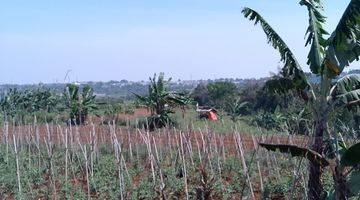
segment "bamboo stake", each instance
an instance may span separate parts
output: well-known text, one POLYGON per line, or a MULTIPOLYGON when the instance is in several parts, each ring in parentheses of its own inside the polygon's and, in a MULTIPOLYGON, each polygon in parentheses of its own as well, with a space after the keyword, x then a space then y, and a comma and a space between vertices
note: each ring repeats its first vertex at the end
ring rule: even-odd
POLYGON ((198 151, 198 154, 200 163, 202 163, 202 159, 201 152, 198 140, 196 135, 195 134, 195 139, 198 151))
POLYGON ((85 158, 85 171, 86 175, 87 191, 87 199, 90 200, 91 198, 90 192, 89 175, 88 169, 89 167, 87 152, 87 149, 85 144, 83 147, 80 141, 81 140, 78 140, 79 145, 83 154, 84 160, 85 158))
POLYGON ((179 138, 180 136, 181 151, 181 155, 183 163, 184 179, 185 192, 186 196, 186 200, 190 200, 189 199, 188 187, 187 178, 186 163, 184 153, 184 149, 183 145, 182 134, 180 130, 180 134, 179 138))
POLYGON ((4 134, 6 146, 6 163, 9 164, 9 126, 8 122, 5 122, 4 125, 4 134))
POLYGON ((245 175, 248 183, 251 195, 253 200, 255 200, 255 197, 252 185, 250 176, 248 172, 248 168, 247 167, 245 158, 244 153, 243 147, 242 140, 239 133, 238 132, 236 133, 237 137, 237 143, 240 155, 242 161, 243 169, 245 175))
POLYGON ((257 142, 256 141, 255 137, 252 134, 252 139, 254 147, 254 151, 256 152, 256 159, 258 171, 260 182, 260 188, 262 193, 264 191, 264 187, 262 175, 260 166, 259 159, 260 159, 258 153, 258 149, 259 147, 257 142))
POLYGON ((122 169, 121 153, 121 148, 117 138, 116 133, 115 122, 111 130, 112 135, 112 139, 114 147, 116 160, 117 160, 118 172, 119 183, 120 193, 120 198, 121 200, 124 199, 124 193, 123 195, 124 190, 123 181, 122 171, 121 167, 122 169))
POLYGON ((160 189, 161 197, 163 200, 167 199, 164 192, 165 186, 164 178, 163 176, 162 169, 160 165, 160 161, 156 143, 154 137, 152 137, 153 142, 155 150, 156 156, 156 161, 159 172, 160 178, 160 189))
POLYGON ((133 155, 132 144, 130 132, 129 119, 127 119, 128 123, 127 123, 128 125, 127 126, 128 140, 129 147, 130 157, 131 163, 133 160, 133 155))
POLYGON ((65 183, 66 191, 65 195, 67 199, 68 197, 68 193, 67 195, 68 189, 68 155, 69 151, 68 146, 68 131, 69 130, 65 129, 65 144, 64 142, 65 146, 65 183))
POLYGON ((56 188, 54 166, 52 161, 53 153, 53 144, 51 138, 51 131, 48 123, 46 123, 46 138, 44 138, 45 144, 47 149, 49 166, 50 174, 50 180, 53 186, 53 189, 54 199, 57 199, 57 193, 56 188))
POLYGON ((16 138, 14 133, 13 135, 13 139, 14 149, 16 160, 17 177, 18 187, 19 195, 19 199, 22 199, 22 192, 21 183, 20 172, 19 157, 18 152, 16 138))

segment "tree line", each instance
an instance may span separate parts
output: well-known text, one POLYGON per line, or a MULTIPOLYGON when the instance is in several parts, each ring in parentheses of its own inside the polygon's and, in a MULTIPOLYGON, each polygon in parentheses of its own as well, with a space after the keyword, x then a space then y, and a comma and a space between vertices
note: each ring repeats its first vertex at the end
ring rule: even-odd
POLYGON ((17 88, 12 88, 5 92, 0 97, 0 109, 2 113, 3 120, 11 122, 23 124, 27 123, 27 117, 39 116, 43 116, 45 121, 52 121, 53 115, 57 115, 67 111, 69 122, 74 125, 84 124, 89 113, 90 112, 97 109, 97 105, 95 101, 95 96, 91 87, 89 86, 85 86, 81 89, 77 84, 67 84, 62 93, 59 94, 48 88, 42 87, 35 89, 18 90, 17 88))

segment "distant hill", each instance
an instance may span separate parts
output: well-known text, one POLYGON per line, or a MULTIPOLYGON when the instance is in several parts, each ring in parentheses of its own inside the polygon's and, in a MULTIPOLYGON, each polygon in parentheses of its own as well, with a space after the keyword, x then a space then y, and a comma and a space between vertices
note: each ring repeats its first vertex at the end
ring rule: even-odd
MULTIPOLYGON (((136 82, 124 80, 117 81, 111 80, 113 81, 101 82, 95 82, 91 81, 85 82, 77 82, 80 86, 87 85, 91 86, 94 90, 94 93, 99 97, 107 97, 116 98, 133 99, 133 93, 135 93, 143 95, 147 93, 148 81, 142 81, 136 82)), ((224 78, 212 80, 211 79, 205 80, 179 80, 170 82, 169 87, 171 91, 184 92, 190 92, 200 83, 209 83, 217 81, 229 81, 233 82, 240 87, 250 83, 261 83, 265 82, 269 78, 251 79, 232 79, 234 78, 226 79, 224 78)), ((0 84, 0 93, 4 93, 6 91, 11 88, 18 88, 19 90, 30 89, 41 87, 49 88, 53 90, 58 93, 62 92, 66 84, 64 83, 53 83, 45 84, 39 83, 41 84, 26 84, 22 85, 14 84, 0 84)), ((318 82, 318 77, 309 74, 311 82, 318 82)), ((359 73, 360 75, 360 70, 352 70, 343 74, 343 75, 359 73)))
MULTIPOLYGON (((99 97, 109 97, 116 98, 133 99, 133 93, 135 93, 143 95, 147 93, 148 86, 148 82, 146 81, 133 82, 133 81, 122 80, 120 81, 96 82, 91 81, 85 82, 77 82, 75 83, 81 86, 88 85, 94 89, 94 93, 99 97)), ((186 80, 170 81, 169 87, 171 91, 182 92, 190 92, 200 83, 208 83, 216 81, 230 81, 235 83, 240 86, 248 82, 257 82, 266 79, 219 79, 213 80, 207 79, 209 80, 186 80)), ((62 92, 66 84, 67 83, 53 83, 45 84, 42 83, 38 84, 26 84, 22 85, 14 84, 0 84, 0 93, 4 92, 11 88, 16 88, 20 90, 32 89, 40 87, 49 88, 53 90, 58 93, 62 92)))

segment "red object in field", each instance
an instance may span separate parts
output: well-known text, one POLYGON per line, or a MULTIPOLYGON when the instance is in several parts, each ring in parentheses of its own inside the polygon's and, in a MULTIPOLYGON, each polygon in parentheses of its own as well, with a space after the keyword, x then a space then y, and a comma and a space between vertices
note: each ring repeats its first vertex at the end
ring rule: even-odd
POLYGON ((215 112, 214 111, 210 111, 209 113, 208 111, 208 119, 214 121, 218 120, 217 119, 217 116, 215 112))
POLYGON ((217 110, 207 106, 198 106, 198 103, 196 106, 196 111, 198 112, 200 120, 201 119, 207 119, 212 121, 216 121, 218 120, 217 117, 216 112, 217 114, 217 110))

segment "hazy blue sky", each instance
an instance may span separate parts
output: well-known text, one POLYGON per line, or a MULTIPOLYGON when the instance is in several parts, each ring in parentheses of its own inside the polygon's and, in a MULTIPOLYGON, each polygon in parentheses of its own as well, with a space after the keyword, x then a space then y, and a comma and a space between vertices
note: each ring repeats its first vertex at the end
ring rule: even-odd
MULTIPOLYGON (((304 47, 304 36, 308 21, 306 9, 293 0, 136 0, 63 0, 59 1, 39 0, 0 0, 0 83, 9 83, 62 82, 67 70, 71 69, 70 77, 72 81, 101 80, 144 80, 155 72, 162 71, 176 79, 200 79, 230 77, 246 78, 268 76, 270 71, 276 72, 280 65, 278 53, 266 44, 266 39, 261 29, 242 17, 240 8, 247 6, 259 11, 284 39, 297 56, 304 68, 307 51, 304 47)), ((327 27, 329 31, 333 30, 349 0, 325 0, 325 14, 329 17, 327 27)))

